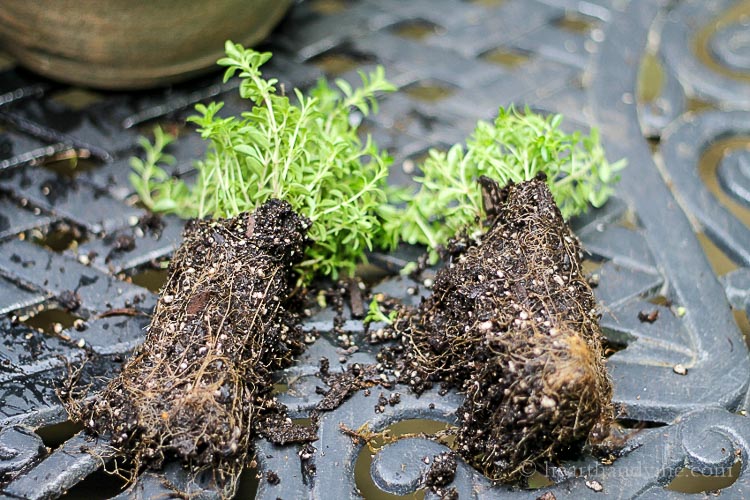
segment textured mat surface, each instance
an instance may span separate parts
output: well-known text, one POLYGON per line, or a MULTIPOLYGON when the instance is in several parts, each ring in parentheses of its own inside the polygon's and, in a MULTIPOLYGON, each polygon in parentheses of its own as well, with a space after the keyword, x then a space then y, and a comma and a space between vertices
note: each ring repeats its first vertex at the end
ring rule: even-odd
MULTIPOLYGON (((603 326, 612 342, 622 347, 608 361, 623 424, 639 431, 629 442, 627 454, 609 466, 587 459, 542 471, 549 478, 533 491, 493 485, 461 461, 453 484, 461 498, 680 497, 684 494, 666 488, 683 469, 720 478, 709 489, 725 486, 727 498, 750 496, 748 394, 750 364, 743 326, 750 293, 750 5, 726 0, 669 2, 665 0, 409 0, 320 0, 298 3, 267 45, 275 54, 268 70, 288 86, 307 86, 323 75, 357 81, 356 71, 380 64, 402 91, 387 96, 366 128, 394 157, 393 182, 409 183, 414 163, 429 149, 463 141, 478 119, 491 119, 501 104, 527 105, 538 111, 564 113, 568 129, 599 127, 610 159, 629 159, 615 198, 602 208, 572 222, 600 279, 595 292, 605 311, 603 326), (654 323, 639 321, 639 313, 657 311, 654 323)), ((120 494, 91 451, 104 449, 69 425, 54 392, 68 365, 82 360, 88 350, 99 354, 98 362, 86 364, 83 377, 95 386, 105 383, 143 336, 144 317, 99 317, 111 309, 133 307, 148 311, 154 306, 161 262, 178 245, 183 222, 169 217, 158 235, 138 228, 144 211, 132 204, 127 158, 138 153, 137 138, 158 123, 179 131, 197 101, 225 100, 227 114, 242 111, 232 81, 221 85, 218 74, 166 90, 136 93, 97 93, 66 88, 10 66, 0 73, 0 340, 0 495, 15 498, 94 497, 155 498, 179 488, 206 499, 216 496, 207 478, 191 478, 175 463, 159 473, 145 473, 134 487, 120 494), (62 313, 75 291, 81 302, 73 314, 62 313), (80 157, 77 170, 67 168, 73 155, 80 157)), ((315 454, 302 465, 300 449, 257 442, 257 467, 246 472, 239 498, 345 498, 386 493, 402 495, 418 490, 429 459, 445 449, 425 439, 405 439, 379 449, 372 461, 340 429, 340 423, 354 430, 367 423, 374 432, 414 419, 418 428, 452 424, 461 395, 428 393, 417 400, 404 387, 358 394, 336 411, 323 415, 315 454), (378 398, 399 392, 400 403, 379 408, 378 398), (275 471, 281 482, 266 480, 275 471)), ((344 327, 362 348, 353 354, 337 347, 331 310, 316 312, 304 326, 324 334, 279 381, 287 389, 278 396, 298 418, 304 418, 320 397, 314 389, 324 383, 313 375, 322 356, 344 366, 374 360, 361 338, 362 325, 347 309, 344 327)), ((190 178, 193 161, 205 148, 195 134, 184 133, 172 147, 175 174, 190 178)), ((407 287, 430 293, 422 284, 394 277, 376 289, 415 302, 407 287)), ((415 256, 407 249, 400 253, 371 256, 374 264, 393 268, 415 256)), ((687 492, 684 480, 672 486, 687 492)))

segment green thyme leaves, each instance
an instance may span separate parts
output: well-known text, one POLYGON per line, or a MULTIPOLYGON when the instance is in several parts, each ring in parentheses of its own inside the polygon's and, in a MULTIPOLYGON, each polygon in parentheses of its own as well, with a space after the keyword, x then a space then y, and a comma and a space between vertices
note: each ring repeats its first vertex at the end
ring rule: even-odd
POLYGON ((225 80, 237 75, 240 79, 239 96, 252 102, 253 108, 241 115, 224 118, 219 115, 222 103, 196 106, 198 114, 189 119, 209 145, 207 156, 197 163, 198 179, 194 186, 167 177, 157 163, 166 159, 159 154, 167 143, 163 133, 157 132, 154 145, 146 145, 146 161, 135 160, 133 181, 143 203, 153 210, 175 213, 183 217, 227 217, 251 210, 271 198, 287 200, 299 213, 312 220, 310 235, 314 242, 298 270, 305 278, 317 274, 336 277, 341 273, 350 274, 373 244, 373 236, 381 225, 376 209, 386 202, 385 183, 391 159, 368 137, 361 141, 350 115, 354 108, 364 115, 377 111, 376 94, 395 90, 379 67, 368 75, 361 74, 362 86, 356 89, 343 80, 336 81, 334 88, 322 80, 306 95, 295 88, 293 100, 279 92, 277 79, 264 79, 260 67, 272 57, 227 41, 226 56, 217 63, 226 67, 225 80))
POLYGON ((399 192, 392 197, 392 201, 404 203, 403 210, 388 210, 388 217, 385 221, 383 241, 390 246, 399 241, 424 244, 433 249, 446 242, 464 228, 479 230, 482 205, 481 190, 476 180, 483 175, 497 180, 501 186, 531 179, 544 172, 553 195, 565 218, 584 212, 589 205, 600 207, 613 192, 613 183, 618 180, 617 172, 625 166, 624 160, 611 164, 607 161, 596 130, 587 136, 579 132, 568 134, 560 129, 562 115, 542 116, 527 109, 522 113, 512 107, 508 109, 501 108, 493 123, 480 121, 465 145, 455 145, 447 151, 431 150, 420 167, 421 175, 416 178, 420 185, 415 193, 399 192))
POLYGON ((164 152, 172 138, 157 128, 153 144, 143 140, 145 159, 133 158, 130 179, 143 204, 154 211, 174 213, 183 217, 227 217, 252 210, 272 197, 285 200, 313 223, 309 234, 314 241, 298 271, 304 280, 320 275, 352 274, 367 251, 375 247, 391 249, 401 242, 424 245, 433 250, 463 229, 481 231, 481 190, 476 180, 484 174, 504 185, 525 181, 543 172, 565 219, 585 211, 589 205, 600 207, 611 194, 625 161, 608 163, 595 129, 589 134, 563 132, 561 115, 543 116, 528 110, 500 109, 494 122, 480 121, 465 145, 455 145, 447 151, 432 150, 420 166, 419 187, 415 192, 387 188, 386 181, 391 160, 369 137, 359 133, 353 110, 365 116, 377 111, 377 94, 396 90, 379 66, 369 74, 361 74, 362 85, 356 88, 341 79, 332 86, 322 79, 306 94, 295 88, 291 100, 275 78, 266 79, 260 69, 272 56, 226 42, 226 56, 217 62, 226 68, 225 79, 240 77, 239 94, 253 106, 239 116, 221 116, 222 102, 196 106, 197 114, 189 119, 209 145, 206 156, 196 163, 197 179, 193 186, 169 176, 164 167, 174 160, 164 152))

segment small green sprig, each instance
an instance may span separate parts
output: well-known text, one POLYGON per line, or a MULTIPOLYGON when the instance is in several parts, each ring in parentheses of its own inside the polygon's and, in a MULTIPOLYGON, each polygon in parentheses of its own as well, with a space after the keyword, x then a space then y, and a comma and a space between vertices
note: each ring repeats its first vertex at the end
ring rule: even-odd
POLYGON ((271 57, 271 53, 260 53, 227 41, 226 56, 217 62, 226 68, 225 81, 236 75, 240 78, 239 95, 253 104, 253 108, 239 116, 219 117, 222 103, 195 106, 198 114, 190 118, 209 145, 206 157, 197 163, 198 176, 196 184, 190 187, 180 180, 169 177, 158 164, 167 160, 162 151, 169 141, 163 133, 156 132, 154 145, 144 144, 147 159, 133 161, 134 174, 131 179, 143 203, 152 210, 176 213, 183 217, 228 217, 252 210, 271 198, 286 200, 300 213, 312 221, 310 236, 314 242, 297 271, 306 281, 318 273, 336 278, 340 273, 350 274, 373 244, 373 236, 381 226, 377 209, 386 202, 385 181, 391 160, 369 137, 361 141, 350 115, 355 108, 365 115, 377 111, 376 94, 396 90, 385 78, 383 67, 378 67, 368 75, 361 74, 362 87, 355 89, 345 80, 337 80, 335 89, 323 80, 306 95, 294 88, 295 103, 277 89, 278 80, 264 78, 260 69, 271 57))
POLYGON ((616 173, 626 165, 624 159, 612 164, 607 161, 596 130, 587 136, 577 132, 568 135, 560 129, 562 115, 542 116, 527 109, 522 113, 511 107, 507 109, 501 108, 493 123, 480 121, 467 141, 466 147, 455 145, 447 151, 430 150, 427 158, 420 166, 422 175, 416 178, 420 185, 416 193, 397 191, 391 197, 392 205, 403 203, 403 209, 386 206, 381 209, 384 225, 380 240, 384 246, 392 247, 399 241, 424 244, 432 250, 433 262, 438 257, 434 250, 465 228, 479 230, 482 207, 481 190, 476 180, 484 174, 498 181, 501 186, 532 179, 540 173, 546 174, 549 187, 565 219, 583 212, 590 206, 600 207, 613 192, 613 184, 619 179, 616 173))
POLYGON ((145 154, 145 158, 134 157, 130 158, 130 165, 133 171, 129 174, 129 179, 140 199, 143 204, 154 211, 168 211, 174 207, 174 200, 181 195, 173 190, 181 188, 168 180, 172 177, 163 167, 175 164, 175 158, 165 152, 165 148, 174 141, 174 137, 157 127, 154 131, 154 141, 152 145, 146 138, 140 137, 139 142, 145 154))
POLYGON ((382 311, 379 303, 377 299, 373 298, 369 305, 368 311, 363 321, 367 324, 374 322, 383 322, 389 325, 392 324, 398 314, 398 311, 392 311, 389 315, 385 315, 382 311))

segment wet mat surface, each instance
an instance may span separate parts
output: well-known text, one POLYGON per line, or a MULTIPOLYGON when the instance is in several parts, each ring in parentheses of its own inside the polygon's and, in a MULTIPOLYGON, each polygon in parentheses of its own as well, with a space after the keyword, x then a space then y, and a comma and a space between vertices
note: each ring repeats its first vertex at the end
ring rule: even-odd
MULTIPOLYGON (((409 184, 414 162, 429 149, 464 141, 478 119, 492 119, 499 106, 513 103, 547 113, 563 113, 569 130, 598 125, 610 159, 628 158, 616 196, 600 209, 572 221, 600 280, 595 292, 604 312, 602 326, 616 351, 608 359, 618 411, 625 425, 639 430, 615 464, 605 466, 590 457, 544 470, 551 483, 533 491, 494 485, 460 460, 452 485, 462 498, 557 498, 602 496, 676 498, 690 487, 671 481, 685 468, 709 476, 728 476, 701 489, 724 487, 728 499, 750 495, 748 396, 750 362, 742 326, 750 295, 750 4, 727 1, 514 0, 316 1, 298 3, 265 46, 275 54, 267 69, 287 86, 307 87, 323 74, 358 81, 357 71, 380 64, 402 91, 383 97, 380 113, 364 122, 368 132, 395 157, 391 179, 409 184)), ((54 391, 72 365, 91 352, 100 355, 84 366, 83 379, 99 388, 143 338, 147 317, 114 311, 150 312, 156 301, 161 265, 179 243, 183 222, 168 216, 158 232, 145 223, 128 181, 128 157, 139 153, 136 140, 157 124, 182 132, 170 151, 177 159, 172 172, 190 179, 193 161, 206 146, 183 125, 195 102, 225 100, 224 113, 242 112, 233 81, 223 84, 217 74, 164 90, 134 93, 103 93, 82 107, 70 105, 69 89, 9 66, 0 75, 0 347, 0 494, 13 498, 54 498, 71 489, 70 498, 110 497, 119 493, 98 471, 105 443, 87 439, 73 428, 53 445, 46 429, 67 419, 54 391)), ((256 493, 259 498, 344 498, 384 494, 407 495, 418 489, 429 460, 447 448, 430 440, 410 438, 380 447, 369 470, 363 470, 360 449, 339 427, 380 431, 404 421, 453 423, 462 396, 429 392, 417 398, 399 386, 358 393, 338 409, 323 416, 311 459, 298 446, 280 447, 257 441, 256 469, 246 474, 241 498, 256 493), (398 392, 398 404, 378 404, 380 393, 388 400, 398 392)), ((375 360, 363 338, 361 321, 351 316, 347 304, 343 329, 353 335, 358 352, 338 348, 331 310, 316 311, 303 326, 323 334, 279 380, 280 398, 295 418, 305 418, 321 396, 316 393, 318 360, 326 356, 336 368, 375 360)), ((147 472, 121 497, 150 498, 171 494, 170 484, 206 499, 216 496, 208 477, 192 478, 175 463, 159 473, 147 472)), ((405 278, 391 278, 374 289, 413 303, 430 290, 405 278)), ((408 248, 396 254, 371 256, 372 264, 392 269, 413 259, 420 252, 408 248)))

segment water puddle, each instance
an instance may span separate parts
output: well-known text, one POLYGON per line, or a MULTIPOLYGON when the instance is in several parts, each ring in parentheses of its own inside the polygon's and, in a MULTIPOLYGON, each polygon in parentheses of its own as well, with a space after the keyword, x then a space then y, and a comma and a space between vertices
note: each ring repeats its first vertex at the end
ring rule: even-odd
POLYGON ((714 492, 730 486, 736 481, 740 474, 742 463, 739 461, 733 465, 731 469, 723 474, 713 476, 695 472, 687 468, 683 468, 671 482, 666 488, 672 491, 691 494, 709 492, 714 492))
POLYGON ((146 268, 137 272, 130 277, 130 281, 134 284, 147 289, 155 293, 159 293, 159 292, 166 282, 168 278, 168 272, 167 268, 161 269, 146 268))
POLYGON ((490 7, 494 8, 498 7, 502 5, 507 1, 505 0, 469 0, 469 2, 474 4, 481 5, 486 7, 490 7))
POLYGON ((636 87, 637 98, 639 102, 646 104, 651 103, 661 96, 666 80, 666 74, 662 65, 657 56, 647 51, 642 58, 638 74, 638 79, 636 87))
POLYGON ((103 101, 106 97, 102 94, 90 90, 72 87, 55 93, 50 100, 63 105, 68 108, 77 111, 82 110, 96 103, 103 101))
POLYGON ((60 334, 65 330, 74 326, 76 321, 81 317, 65 310, 56 307, 42 306, 42 309, 37 311, 32 310, 26 315, 19 315, 19 321, 28 326, 51 336, 56 336, 60 334))
POLYGON ((349 8, 349 2, 346 0, 313 0, 309 2, 311 10, 319 14, 329 15, 341 12, 349 8))
POLYGON ((74 225, 63 222, 59 222, 45 228, 32 229, 24 233, 24 239, 31 241, 37 245, 53 251, 57 253, 61 253, 67 250, 76 250, 80 244, 86 242, 87 238, 85 230, 74 225))
MULTIPOLYGON (((425 490, 419 490, 409 495, 401 496, 387 493, 379 489, 372 479, 370 471, 375 454, 387 444, 395 441, 401 437, 423 433, 428 434, 433 434, 447 430, 453 426, 447 423, 428 419, 410 419, 398 422, 388 427, 378 434, 360 449, 359 454, 355 462, 355 482, 360 493, 365 499, 380 500, 407 499, 412 500, 423 500, 425 496, 425 490)), ((453 444, 452 436, 443 443, 449 446, 453 444)))
POLYGON ((96 169, 102 164, 89 158, 88 152, 82 151, 69 150, 59 156, 55 157, 50 161, 47 161, 41 165, 45 169, 68 179, 73 179, 82 173, 96 169))
POLYGON ((706 149, 701 156, 698 167, 701 179, 707 188, 720 203, 736 217, 747 226, 750 227, 750 208, 739 201, 726 192, 721 186, 717 174, 718 167, 723 157, 733 151, 744 150, 750 151, 750 136, 744 135, 738 135, 717 140, 706 149))

